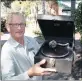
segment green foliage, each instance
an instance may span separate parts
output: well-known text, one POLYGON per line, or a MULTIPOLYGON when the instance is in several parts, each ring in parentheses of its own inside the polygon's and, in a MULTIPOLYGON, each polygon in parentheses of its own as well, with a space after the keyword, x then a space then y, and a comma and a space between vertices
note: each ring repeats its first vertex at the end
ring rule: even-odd
POLYGON ((75 11, 74 18, 76 30, 76 32, 80 32, 81 36, 81 44, 82 42, 82 1, 81 1, 78 6, 78 7, 75 11))
POLYGON ((30 8, 30 1, 27 1, 25 5, 25 3, 22 3, 25 8, 25 15, 27 16, 31 13, 30 8))
POLYGON ((42 33, 39 31, 34 31, 34 34, 39 36, 42 37, 43 37, 42 33))
POLYGON ((77 9, 75 10, 75 14, 74 18, 75 16, 74 20, 75 20, 76 32, 78 31, 79 32, 82 34, 82 2, 80 2, 77 9))

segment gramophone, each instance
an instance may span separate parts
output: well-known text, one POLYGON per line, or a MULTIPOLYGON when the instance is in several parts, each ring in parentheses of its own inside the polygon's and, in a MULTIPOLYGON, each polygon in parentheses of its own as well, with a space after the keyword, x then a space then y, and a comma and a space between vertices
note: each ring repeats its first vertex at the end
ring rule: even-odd
POLYGON ((46 59, 46 63, 42 65, 41 66, 41 67, 46 68, 56 68, 57 71, 63 73, 67 73, 71 74, 72 67, 72 63, 74 59, 73 46, 74 48, 74 40, 73 36, 74 30, 74 23, 71 17, 69 16, 59 16, 43 15, 38 15, 38 19, 37 20, 39 24, 39 26, 45 39, 44 43, 42 45, 36 54, 34 58, 34 63, 36 63, 42 60, 42 59, 46 59))

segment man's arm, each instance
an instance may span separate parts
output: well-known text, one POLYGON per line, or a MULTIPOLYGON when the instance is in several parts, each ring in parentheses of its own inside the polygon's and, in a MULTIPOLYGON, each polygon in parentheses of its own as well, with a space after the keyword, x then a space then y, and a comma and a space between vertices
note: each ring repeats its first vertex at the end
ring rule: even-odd
POLYGON ((38 63, 32 66, 31 68, 28 69, 27 71, 21 74, 18 75, 15 75, 15 71, 14 68, 15 68, 15 66, 13 60, 11 58, 8 51, 8 55, 6 51, 4 52, 2 51, 2 53, 1 54, 4 54, 1 56, 1 67, 2 67, 2 80, 34 80, 34 76, 43 76, 43 75, 49 75, 51 72, 56 72, 56 70, 55 69, 51 69, 51 68, 42 68, 40 66, 46 62, 46 60, 43 60, 38 63), (4 53, 5 53, 5 54, 4 53), (5 56, 4 56, 5 55, 5 56))

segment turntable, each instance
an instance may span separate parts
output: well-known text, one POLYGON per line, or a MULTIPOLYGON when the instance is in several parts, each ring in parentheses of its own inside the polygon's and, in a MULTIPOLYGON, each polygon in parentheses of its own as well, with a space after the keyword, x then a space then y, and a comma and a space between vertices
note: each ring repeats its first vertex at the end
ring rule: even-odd
POLYGON ((70 16, 59 16, 43 15, 38 15, 38 19, 37 19, 41 30, 43 35, 45 39, 45 41, 42 45, 38 52, 37 53, 34 58, 34 63, 36 63, 42 60, 42 59, 46 59, 47 60, 45 64, 40 67, 47 68, 56 68, 58 72, 64 73, 68 73, 71 74, 72 66, 72 64, 74 57, 73 49, 74 45, 73 35, 74 31, 74 23, 70 16))

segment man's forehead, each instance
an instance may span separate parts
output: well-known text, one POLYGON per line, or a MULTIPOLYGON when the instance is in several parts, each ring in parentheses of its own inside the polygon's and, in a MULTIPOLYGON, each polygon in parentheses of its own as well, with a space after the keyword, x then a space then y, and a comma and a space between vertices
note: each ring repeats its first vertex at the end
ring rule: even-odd
POLYGON ((21 15, 13 15, 12 17, 13 21, 15 19, 25 20, 23 16, 21 15))

